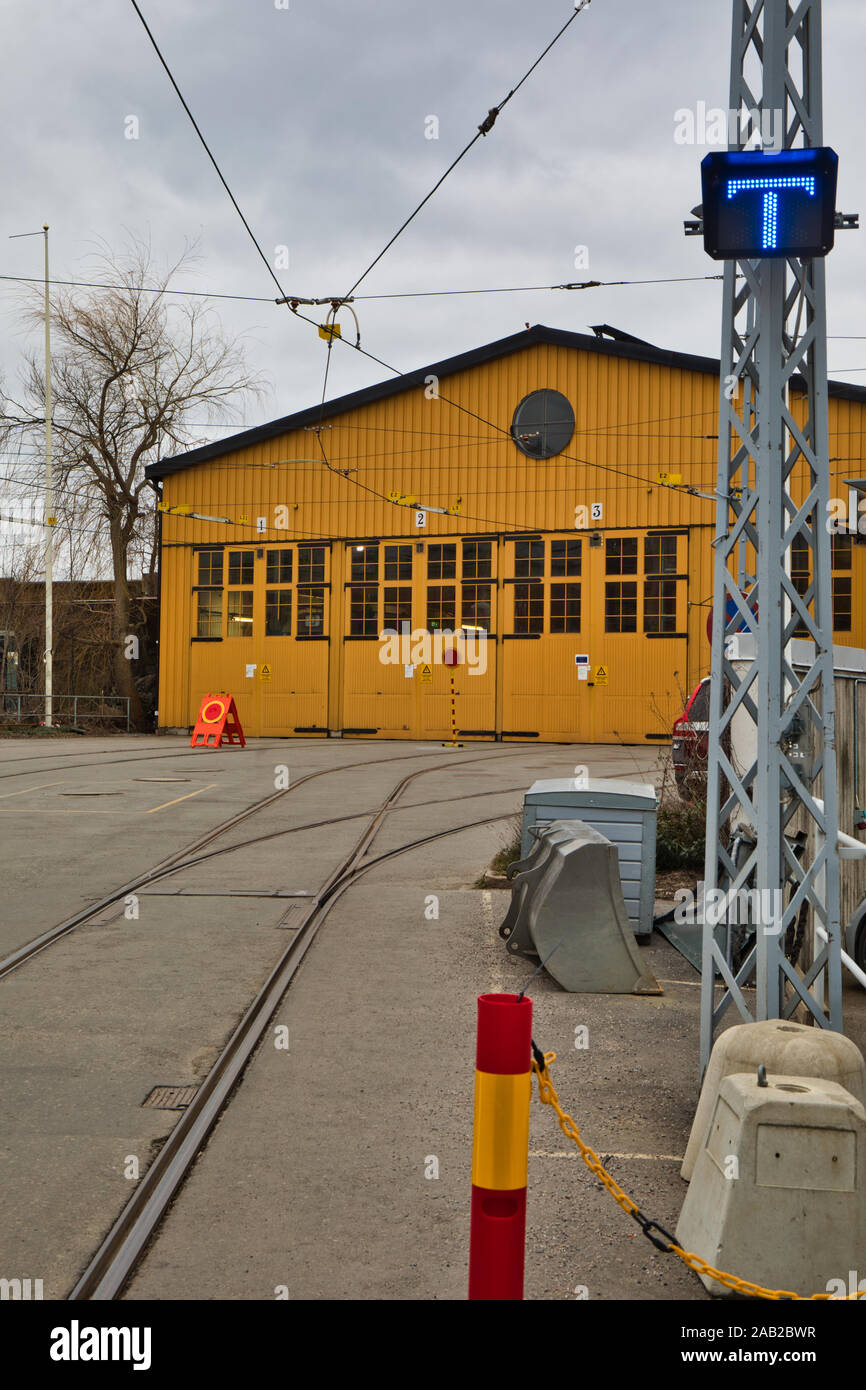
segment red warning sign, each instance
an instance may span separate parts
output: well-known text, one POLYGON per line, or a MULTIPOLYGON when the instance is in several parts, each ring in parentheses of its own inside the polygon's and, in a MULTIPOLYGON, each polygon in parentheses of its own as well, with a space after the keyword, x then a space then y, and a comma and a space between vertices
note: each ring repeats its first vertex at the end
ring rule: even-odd
POLYGON ((208 694, 203 699, 191 741, 190 747, 203 746, 217 748, 225 744, 238 744, 245 747, 245 740, 233 696, 227 693, 216 695, 208 694))

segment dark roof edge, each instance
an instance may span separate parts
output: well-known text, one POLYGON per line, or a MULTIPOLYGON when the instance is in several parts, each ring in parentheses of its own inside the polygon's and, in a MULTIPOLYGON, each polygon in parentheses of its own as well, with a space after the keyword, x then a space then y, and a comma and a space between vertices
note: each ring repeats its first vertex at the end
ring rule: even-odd
MULTIPOLYGON (((636 342, 616 342, 536 324, 531 328, 472 350, 417 369, 315 406, 161 461, 146 468, 146 479, 159 479, 231 452, 258 444, 301 428, 423 385, 428 376, 446 377, 539 344, 568 347, 593 353, 715 375, 720 373, 719 359, 666 350, 636 342)), ((829 395, 840 399, 866 403, 866 387, 846 383, 829 382, 829 395)), ((791 382, 796 385, 801 379, 795 376, 791 382)))

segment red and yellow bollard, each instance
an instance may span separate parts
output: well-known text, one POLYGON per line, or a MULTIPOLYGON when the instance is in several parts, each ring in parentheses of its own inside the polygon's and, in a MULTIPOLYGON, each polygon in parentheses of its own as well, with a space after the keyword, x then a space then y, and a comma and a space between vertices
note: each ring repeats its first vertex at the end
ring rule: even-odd
POLYGON ((469 1300, 523 1300, 523 1288, 531 1074, 532 1005, 530 999, 512 994, 487 994, 478 997, 478 1006, 469 1274, 469 1300))

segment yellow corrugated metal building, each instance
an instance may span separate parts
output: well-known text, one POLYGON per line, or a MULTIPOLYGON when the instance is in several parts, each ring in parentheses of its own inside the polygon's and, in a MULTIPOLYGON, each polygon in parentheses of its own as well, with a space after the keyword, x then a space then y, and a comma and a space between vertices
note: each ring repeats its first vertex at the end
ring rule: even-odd
MULTIPOLYGON (((457 724, 462 738, 641 743, 666 740, 688 692, 709 669, 714 501, 683 490, 687 486, 712 494, 716 476, 719 364, 714 360, 661 350, 610 330, 593 337, 539 327, 165 461, 147 471, 162 486, 160 728, 189 728, 208 692, 231 692, 248 736, 332 734, 439 739, 450 735, 450 670, 441 659, 459 629, 462 662, 453 670, 457 724)), ((862 476, 866 427, 866 389, 834 383, 830 388, 831 493, 848 505, 850 480, 862 476)), ((866 538, 842 532, 833 542, 835 641, 866 646, 866 538)), ((793 574, 802 592, 809 574, 793 574)))

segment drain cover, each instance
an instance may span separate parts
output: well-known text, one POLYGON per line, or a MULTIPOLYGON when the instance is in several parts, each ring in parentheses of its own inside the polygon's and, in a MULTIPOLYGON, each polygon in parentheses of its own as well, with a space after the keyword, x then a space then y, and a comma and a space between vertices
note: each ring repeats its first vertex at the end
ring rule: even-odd
POLYGON ((198 1088, 194 1086, 155 1086, 142 1103, 143 1106, 170 1110, 178 1110, 186 1108, 194 1097, 198 1088))

